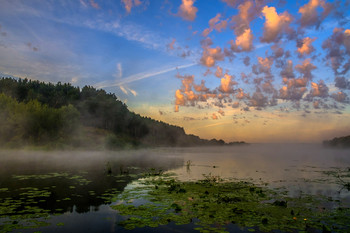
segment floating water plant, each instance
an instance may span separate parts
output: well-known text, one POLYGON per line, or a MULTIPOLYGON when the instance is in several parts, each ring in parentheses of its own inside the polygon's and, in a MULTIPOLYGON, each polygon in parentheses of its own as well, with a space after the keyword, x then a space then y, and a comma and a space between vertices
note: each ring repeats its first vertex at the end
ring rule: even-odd
POLYGON ((336 179, 335 183, 336 183, 342 186, 342 189, 347 189, 345 190, 350 191, 350 168, 342 168, 344 169, 339 168, 335 168, 335 169, 327 171, 323 171, 323 173, 336 179))
POLYGON ((145 177, 155 176, 159 176, 163 175, 164 171, 161 169, 151 168, 147 170, 144 174, 145 177))
POLYGON ((152 178, 144 180, 134 189, 127 190, 118 197, 123 201, 111 207, 128 218, 119 224, 128 229, 133 229, 137 227, 155 227, 173 222, 178 225, 194 223, 194 229, 203 232, 227 232, 228 227, 233 224, 250 231, 257 229, 261 231, 269 231, 278 230, 283 232, 304 231, 311 229, 317 229, 327 232, 350 232, 350 212, 349 208, 326 208, 323 204, 330 201, 325 197, 308 195, 304 194, 296 198, 289 197, 264 187, 260 187, 248 182, 224 182, 218 177, 208 174, 203 181, 193 182, 181 182, 177 180, 161 177, 156 179, 152 178), (143 204, 136 205, 134 200, 142 196, 143 204))
MULTIPOLYGON (((32 174, 30 175, 12 175, 12 179, 19 183, 27 184, 31 180, 36 187, 26 186, 14 189, 15 188, 0 188, 1 197, 0 195, 0 233, 10 232, 16 229, 21 229, 36 228, 49 225, 51 224, 47 220, 53 215, 63 214, 64 209, 60 208, 51 209, 46 205, 52 198, 52 194, 55 193, 57 187, 55 185, 45 186, 35 180, 46 180, 50 181, 52 179, 59 180, 66 179, 70 185, 66 186, 68 188, 74 190, 79 186, 87 185, 92 182, 80 175, 74 175, 64 172, 62 173, 32 174)), ((62 201, 72 201, 71 197, 79 195, 72 193, 70 197, 66 196, 60 200, 55 200, 56 204, 62 201)))

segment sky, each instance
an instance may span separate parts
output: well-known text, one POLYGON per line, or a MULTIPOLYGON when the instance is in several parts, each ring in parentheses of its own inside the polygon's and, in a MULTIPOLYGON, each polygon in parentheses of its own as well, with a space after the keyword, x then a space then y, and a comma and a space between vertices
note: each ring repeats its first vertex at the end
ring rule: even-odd
POLYGON ((226 141, 267 142, 316 142, 350 134, 350 1, 307 0, 303 1, 237 0, 47 0, 0 0, 0 77, 24 78, 49 82, 68 82, 80 87, 87 85, 113 93, 135 113, 183 127, 186 133, 194 134, 206 139, 218 138, 226 141))

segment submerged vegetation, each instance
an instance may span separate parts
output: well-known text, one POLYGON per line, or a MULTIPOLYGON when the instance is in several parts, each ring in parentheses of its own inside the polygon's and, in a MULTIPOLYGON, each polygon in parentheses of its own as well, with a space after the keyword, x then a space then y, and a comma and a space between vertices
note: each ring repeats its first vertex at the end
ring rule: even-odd
POLYGON ((341 169, 337 169, 328 171, 324 171, 323 173, 331 177, 335 178, 335 183, 339 185, 344 189, 348 191, 350 191, 350 166, 349 168, 341 169))
POLYGON ((275 191, 266 187, 261 187, 252 183, 239 181, 228 181, 224 182, 218 177, 205 175, 205 180, 194 182, 183 182, 167 177, 146 179, 133 189, 125 191, 119 197, 122 201, 111 207, 127 218, 119 224, 128 229, 133 229, 139 227, 156 227, 173 222, 178 225, 193 224, 194 229, 200 232, 228 232, 235 226, 247 231, 258 231, 268 232, 276 230, 284 232, 309 232, 317 229, 323 232, 350 232, 350 209, 334 201, 334 207, 329 207, 329 198, 322 196, 302 194, 298 197, 290 197, 286 194, 275 191), (140 205, 136 200, 140 197, 147 201, 140 205), (147 195, 144 190, 148 190, 147 195))
POLYGON ((88 179, 89 173, 82 172, 75 174, 65 172, 55 173, 23 175, 14 175, 10 178, 18 185, 13 185, 6 188, 0 188, 0 233, 14 232, 17 229, 38 229, 43 227, 47 227, 53 224, 60 227, 65 226, 63 222, 56 223, 52 220, 53 216, 59 216, 68 212, 72 212, 74 207, 76 212, 81 213, 88 212, 91 206, 95 206, 96 210, 100 204, 110 204, 119 192, 120 193, 132 175, 99 177, 99 181, 88 179), (102 183, 109 182, 111 187, 102 187, 99 183, 102 179, 102 183), (112 182, 122 185, 116 189, 112 182))
MULTIPOLYGON (((0 83, 0 124, 0 144, 9 147, 18 147, 18 145, 27 145, 55 147, 75 147, 91 149, 114 149, 144 146, 187 146, 210 145, 225 145, 224 140, 205 140, 193 135, 187 135, 183 128, 141 116, 128 110, 127 106, 114 95, 103 90, 98 90, 90 86, 85 86, 81 89, 70 84, 56 83, 58 84, 47 83, 25 79, 1 78, 0 83)), ((228 144, 233 145, 245 144, 244 142, 234 142, 228 144)))
MULTIPOLYGON (((58 189, 56 185, 50 185, 43 187, 35 187, 29 186, 25 187, 21 187, 17 189, 10 188, 0 189, 0 232, 2 233, 14 231, 16 229, 27 229, 43 227, 50 225, 49 221, 52 215, 60 215, 65 211, 62 207, 66 203, 71 201, 71 197, 69 196, 59 199, 57 195, 58 189), (52 209, 48 205, 48 203, 55 202, 56 209, 52 209), (56 195, 55 201, 51 198, 56 195), (11 192, 11 196, 7 195, 11 192)), ((46 180, 61 179, 66 179, 77 185, 84 186, 90 183, 90 181, 81 176, 77 175, 72 176, 71 174, 65 173, 47 173, 49 174, 31 175, 13 175, 11 179, 15 180, 18 184, 23 184, 23 182, 39 180, 45 183, 46 180)), ((76 186, 70 186, 71 188, 76 186)))

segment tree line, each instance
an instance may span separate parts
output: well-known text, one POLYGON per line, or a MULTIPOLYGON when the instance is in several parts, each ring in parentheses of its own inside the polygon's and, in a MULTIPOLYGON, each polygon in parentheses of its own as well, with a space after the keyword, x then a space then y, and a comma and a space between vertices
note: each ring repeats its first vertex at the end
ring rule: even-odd
POLYGON ((327 140, 323 141, 323 145, 327 147, 340 148, 350 148, 350 135, 346 136, 340 137, 336 137, 330 140, 327 140))
POLYGON ((223 140, 205 140, 193 135, 187 135, 183 128, 158 121, 140 115, 128 110, 127 106, 113 94, 90 86, 85 86, 81 89, 68 83, 59 82, 55 84, 26 79, 0 78, 0 85, 0 128, 0 144, 5 145, 18 145, 19 143, 39 145, 48 144, 68 145, 76 147, 83 146, 94 146, 98 147, 105 146, 110 149, 121 148, 127 146, 133 147, 142 146, 184 146, 207 145, 225 145, 223 140))

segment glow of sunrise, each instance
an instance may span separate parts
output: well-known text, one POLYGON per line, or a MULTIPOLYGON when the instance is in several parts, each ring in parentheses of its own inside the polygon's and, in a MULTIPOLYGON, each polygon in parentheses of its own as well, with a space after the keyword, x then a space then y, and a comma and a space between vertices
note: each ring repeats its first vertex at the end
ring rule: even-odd
POLYGON ((0 76, 5 77, 26 78, 50 82, 69 82, 77 86, 90 85, 114 93, 136 113, 183 127, 187 133, 194 134, 207 139, 215 138, 227 141, 268 142, 317 142, 337 136, 347 135, 350 131, 350 109, 349 105, 350 83, 350 2, 344 1, 308 0, 310 1, 228 0, 74 0, 41 1, 37 0, 2 0, 0 10, 0 76))

